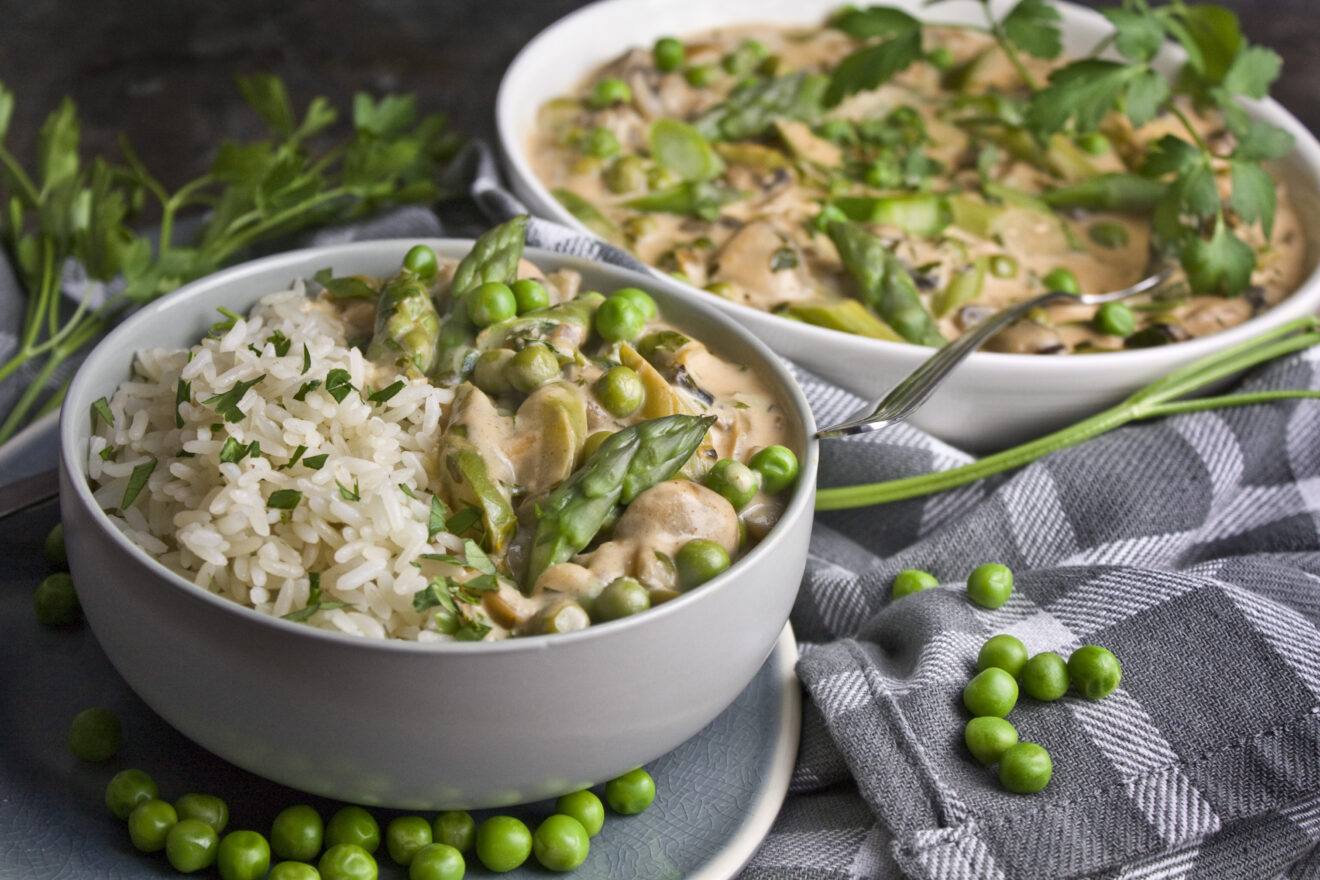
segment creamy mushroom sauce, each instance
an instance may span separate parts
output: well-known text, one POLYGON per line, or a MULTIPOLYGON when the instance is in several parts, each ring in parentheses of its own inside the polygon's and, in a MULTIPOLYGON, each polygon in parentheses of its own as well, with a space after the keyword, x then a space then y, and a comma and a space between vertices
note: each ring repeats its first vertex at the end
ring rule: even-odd
MULTIPOLYGON (((491 627, 486 640, 588 626, 592 601, 614 578, 634 577, 648 589, 652 606, 681 594, 673 557, 686 542, 702 537, 720 544, 735 562, 760 540, 780 517, 792 488, 774 496, 759 490, 741 510, 699 481, 722 458, 745 463, 762 447, 793 444, 789 413, 765 380, 747 365, 729 362, 657 315, 630 344, 604 342, 587 327, 566 323, 538 328, 537 335, 555 351, 561 363, 560 373, 530 393, 481 386, 480 374, 456 387, 453 402, 442 416, 442 448, 450 436, 461 434, 480 455, 484 468, 518 515, 518 531, 504 549, 486 550, 499 572, 498 589, 482 594, 480 606, 458 604, 461 615, 479 614, 491 627), (538 504, 589 457, 593 435, 606 435, 647 420, 674 414, 715 416, 703 442, 677 476, 641 491, 580 555, 547 568, 532 584, 519 587, 516 579, 524 569, 538 504), (623 364, 639 373, 644 390, 639 410, 622 419, 608 412, 597 397, 596 382, 607 369, 623 364), (568 425, 557 415, 568 408, 586 413, 584 423, 568 425)), ((582 290, 581 276, 569 269, 544 274, 532 262, 521 260, 517 277, 541 281, 549 295, 550 308, 599 295, 582 290)), ((349 328, 348 338, 370 339, 377 318, 375 298, 338 300, 323 292, 319 307, 336 310, 349 328)), ((521 318, 488 327, 478 336, 477 349, 521 348, 526 342, 501 335, 521 318)), ((430 487, 455 512, 470 504, 446 478, 438 456, 430 487)), ((463 582, 477 573, 464 565, 427 561, 428 572, 463 582)), ((400 377, 393 363, 369 363, 373 385, 382 385, 400 377)), ((444 291, 452 278, 457 262, 442 260, 433 290, 444 291)))
MULTIPOLYGON (((591 74, 571 96, 551 101, 541 109, 526 155, 546 188, 570 192, 564 203, 583 219, 577 196, 600 213, 587 224, 648 263, 735 302, 844 330, 820 310, 856 295, 831 240, 812 224, 828 194, 830 175, 850 159, 845 150, 820 135, 830 120, 882 120, 897 108, 912 107, 925 125, 924 154, 944 169, 930 181, 934 192, 960 193, 961 206, 986 206, 978 192, 981 175, 1029 197, 1090 174, 1125 171, 1162 134, 1180 131, 1168 116, 1134 131, 1125 119, 1111 118, 1103 130, 1114 148, 1093 156, 1057 135, 1051 153, 1057 167, 1047 171, 1001 147, 989 167, 977 168, 978 151, 964 126, 953 123, 949 101, 956 96, 1021 92, 1021 78, 989 37, 962 30, 928 27, 926 45, 946 47, 967 80, 954 92, 934 65, 920 61, 882 87, 847 98, 813 127, 790 121, 766 138, 716 145, 726 167, 716 182, 743 191, 746 197, 722 206, 713 220, 630 209, 624 203, 671 181, 649 157, 648 126, 663 117, 691 121, 724 100, 741 80, 719 73, 709 85, 692 86, 680 69, 662 74, 649 50, 633 49, 591 74), (603 77, 621 78, 631 89, 631 102, 593 110, 585 98, 603 77), (587 154, 585 134, 598 127, 613 133, 622 152, 603 160, 587 154), (650 179, 631 186, 610 166, 639 158, 650 179)), ((952 339, 995 310, 1046 291, 1042 279, 1056 267, 1074 272, 1083 293, 1123 288, 1150 274, 1151 219, 1144 215, 1076 210, 1056 213, 1005 201, 988 231, 955 206, 954 222, 935 236, 922 236, 880 222, 868 225, 912 271, 926 306, 935 312, 942 335, 952 339), (1016 261, 1012 278, 985 271, 979 294, 940 314, 939 295, 956 278, 995 256, 1016 261), (1099 223, 1118 224, 1121 244, 1105 247, 1090 238, 1099 223)), ((1180 270, 1157 294, 1130 300, 1138 331, 1153 327, 1169 341, 1208 335, 1241 322, 1285 298, 1300 283, 1306 246, 1286 188, 1277 185, 1278 209, 1272 240, 1267 242, 1259 225, 1236 223, 1234 230, 1260 254, 1250 289, 1243 296, 1191 295, 1180 270)), ((750 26, 715 30, 686 38, 686 66, 718 68, 749 39, 766 46, 777 75, 799 70, 827 72, 860 44, 838 30, 750 26)), ((1027 353, 1112 350, 1124 347, 1124 338, 1095 331, 1091 323, 1095 308, 1065 303, 1038 310, 987 343, 988 350, 1027 353)), ((1184 109, 1212 145, 1230 137, 1218 123, 1184 109)), ((847 194, 879 196, 895 191, 853 182, 847 194)), ((1028 69, 1041 80, 1048 75, 1050 64, 1027 57, 1028 69)), ((1221 190, 1227 187, 1227 170, 1221 169, 1221 190)))

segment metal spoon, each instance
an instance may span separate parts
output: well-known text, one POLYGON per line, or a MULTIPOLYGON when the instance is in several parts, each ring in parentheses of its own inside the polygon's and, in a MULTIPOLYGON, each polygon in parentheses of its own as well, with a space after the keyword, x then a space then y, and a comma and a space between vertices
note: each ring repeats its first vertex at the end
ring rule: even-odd
POLYGON ((1128 287, 1099 294, 1073 294, 1060 291, 1052 291, 1006 308, 988 317, 960 337, 938 350, 876 403, 863 410, 864 414, 838 424, 819 429, 816 433, 817 438, 843 437, 876 430, 904 420, 925 403, 953 369, 990 337, 1034 308, 1056 300, 1065 299, 1084 304, 1100 304, 1120 300, 1152 290, 1165 282, 1172 272, 1172 267, 1166 267, 1128 287))

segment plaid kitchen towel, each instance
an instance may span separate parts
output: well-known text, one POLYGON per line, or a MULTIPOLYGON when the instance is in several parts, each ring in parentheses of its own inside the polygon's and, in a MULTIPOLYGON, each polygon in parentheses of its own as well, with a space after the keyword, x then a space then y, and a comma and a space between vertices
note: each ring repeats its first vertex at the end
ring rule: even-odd
MULTIPOLYGON (((802 740, 792 789, 772 832, 741 874, 743 880, 819 880, 908 877, 935 880, 1064 880, 1068 878, 1320 879, 1320 450, 1320 401, 1308 400, 1181 416, 1124 428, 1040 460, 1017 473, 925 498, 818 516, 803 586, 792 619, 803 653, 797 670, 806 690, 802 740), (1033 653, 1104 644, 1124 663, 1122 687, 1098 703, 1069 695, 1049 705, 1023 698, 1010 716, 1023 738, 1047 747, 1055 765, 1050 785, 1035 796, 1010 795, 963 748, 961 694, 982 641, 1000 631, 1018 635, 1033 653), (983 610, 965 600, 965 576, 987 560, 1007 564, 1017 575, 1013 597, 1000 609, 983 610), (942 586, 891 602, 888 587, 895 573, 911 566, 935 573, 942 586)), ((908 425, 821 445, 821 486, 884 480, 958 466, 971 458, 908 425)), ((472 200, 438 206, 446 234, 470 235, 523 209, 501 184, 488 149, 477 143, 454 168, 470 185, 472 200)), ((414 207, 363 226, 321 231, 309 244, 374 237, 435 235, 442 229, 434 214, 414 207)), ((551 222, 531 222, 529 244, 636 267, 628 255, 551 222)), ((1320 352, 1313 348, 1250 376, 1246 388, 1320 388, 1320 352)), ((861 400, 796 369, 820 424, 836 421, 860 407, 861 400)), ((0 318, 18 291, 6 285, 0 258, 0 318)))

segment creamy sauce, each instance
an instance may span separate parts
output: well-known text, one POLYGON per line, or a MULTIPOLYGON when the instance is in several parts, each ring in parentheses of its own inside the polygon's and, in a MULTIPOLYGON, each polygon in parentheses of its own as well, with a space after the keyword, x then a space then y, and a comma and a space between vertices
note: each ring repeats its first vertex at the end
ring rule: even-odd
MULTIPOLYGON (((1111 146, 1097 156, 1057 137, 1050 150, 1006 141, 977 169, 981 145, 995 142, 994 133, 977 131, 950 102, 956 96, 933 65, 920 61, 880 88, 854 95, 826 114, 814 128, 794 121, 750 141, 716 145, 725 167, 716 182, 745 193, 709 219, 629 208, 628 201, 674 182, 658 174, 647 137, 651 122, 666 117, 691 122, 729 97, 740 77, 719 74, 708 85, 691 86, 681 71, 661 73, 650 52, 636 48, 591 74, 573 95, 546 104, 527 150, 533 169, 549 190, 568 189, 595 207, 610 225, 606 231, 646 262, 735 302, 821 324, 803 305, 839 303, 858 294, 831 240, 812 223, 850 160, 848 150, 821 137, 822 126, 836 119, 854 123, 883 119, 897 108, 912 107, 925 127, 921 153, 943 167, 925 183, 925 191, 953 195, 994 216, 988 225, 956 219, 932 235, 872 221, 865 228, 883 239, 912 272, 944 338, 954 338, 992 311, 1045 292, 1044 276, 1062 268, 1074 274, 1082 292, 1098 293, 1125 287, 1151 274, 1151 218, 1143 213, 1040 209, 1039 194, 1096 174, 1128 171, 1159 136, 1178 131, 1175 120, 1160 117, 1135 132, 1122 118, 1106 121, 1104 131, 1111 146), (976 294, 942 310, 940 297, 954 279, 997 257, 1014 271, 986 272, 976 294), (631 102, 594 110, 585 98, 602 77, 618 77, 630 86, 631 102), (583 154, 583 134, 599 127, 616 137, 622 152, 604 160, 583 154), (653 179, 627 178, 612 166, 626 160, 638 163, 653 179), (1007 200, 981 193, 982 177, 1010 190, 1007 200)), ((1207 335, 1242 322, 1286 297, 1300 282, 1304 269, 1304 240, 1286 188, 1276 185, 1277 211, 1272 238, 1268 242, 1259 224, 1245 224, 1230 216, 1235 232, 1260 255, 1245 296, 1191 295, 1180 269, 1158 292, 1130 300, 1138 330, 1162 327, 1172 340, 1207 335)), ((839 30, 747 26, 710 31, 686 39, 688 67, 718 64, 748 40, 760 41, 777 62, 777 75, 792 71, 827 72, 860 44, 839 30)), ((1102 333, 1092 325, 1095 308, 1067 304, 1041 309, 990 342, 991 350, 1028 353, 1113 350, 1124 347, 1125 338, 1102 333)), ((945 46, 968 72, 962 96, 1022 92, 1020 77, 988 37, 963 30, 928 28, 926 47, 945 46)), ((849 172, 846 195, 882 197, 899 192, 892 182, 867 183, 849 172)), ((1183 108, 1201 134, 1212 142, 1227 137, 1218 121, 1183 108)), ((1028 68, 1037 79, 1047 78, 1052 64, 1026 57, 1028 68)), ((1227 164, 1218 170, 1220 187, 1228 187, 1227 164)))

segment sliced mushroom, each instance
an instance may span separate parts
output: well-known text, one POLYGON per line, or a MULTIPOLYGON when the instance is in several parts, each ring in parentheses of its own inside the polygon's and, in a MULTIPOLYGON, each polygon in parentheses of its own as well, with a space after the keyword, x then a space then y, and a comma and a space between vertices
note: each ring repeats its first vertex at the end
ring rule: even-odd
POLYGON ((718 269, 713 276, 714 281, 731 283, 737 286, 749 304, 768 310, 782 303, 806 299, 815 295, 805 268, 805 262, 791 240, 768 221, 758 220, 749 223, 732 235, 717 254, 718 269), (793 255, 791 260, 778 260, 777 255, 786 249, 793 255))

